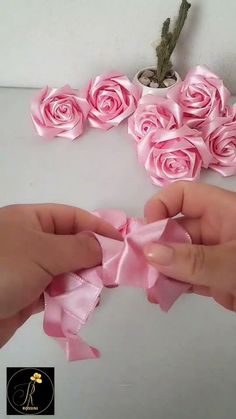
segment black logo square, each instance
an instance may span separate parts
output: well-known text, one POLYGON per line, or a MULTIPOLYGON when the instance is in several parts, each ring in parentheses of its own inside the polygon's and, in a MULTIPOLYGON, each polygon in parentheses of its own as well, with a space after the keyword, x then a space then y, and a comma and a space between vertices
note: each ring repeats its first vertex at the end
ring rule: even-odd
POLYGON ((55 406, 54 381, 54 367, 45 367, 39 368, 25 367, 13 368, 7 368, 7 415, 54 415, 55 411, 54 406, 55 406))

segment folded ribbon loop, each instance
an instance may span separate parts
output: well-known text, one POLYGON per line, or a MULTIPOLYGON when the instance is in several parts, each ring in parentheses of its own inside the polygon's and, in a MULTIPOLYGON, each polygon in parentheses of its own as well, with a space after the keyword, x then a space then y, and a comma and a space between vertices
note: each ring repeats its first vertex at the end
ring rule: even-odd
POLYGON ((144 224, 144 220, 133 218, 127 218, 123 212, 112 210, 105 210, 94 213, 115 226, 124 235, 124 241, 119 241, 91 233, 95 236, 101 245, 103 258, 101 266, 79 272, 62 275, 54 279, 45 292, 45 303, 44 330, 46 334, 56 339, 66 352, 68 360, 95 358, 100 357, 97 349, 91 347, 82 340, 78 333, 98 304, 103 287, 110 287, 123 285, 143 288, 146 292, 150 302, 158 303, 163 311, 168 311, 179 296, 188 290, 189 285, 168 278, 161 274, 152 266, 148 264, 143 252, 144 246, 151 242, 191 242, 190 236, 177 222, 171 219, 162 220, 149 224, 144 224))

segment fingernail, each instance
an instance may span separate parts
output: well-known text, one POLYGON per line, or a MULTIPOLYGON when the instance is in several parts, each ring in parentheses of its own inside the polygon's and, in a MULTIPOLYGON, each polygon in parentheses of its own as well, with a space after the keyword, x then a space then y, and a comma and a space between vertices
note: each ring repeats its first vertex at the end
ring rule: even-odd
POLYGON ((148 260, 157 264, 164 265, 169 265, 173 259, 174 251, 171 247, 165 245, 153 243, 154 244, 150 244, 145 247, 144 252, 148 260))

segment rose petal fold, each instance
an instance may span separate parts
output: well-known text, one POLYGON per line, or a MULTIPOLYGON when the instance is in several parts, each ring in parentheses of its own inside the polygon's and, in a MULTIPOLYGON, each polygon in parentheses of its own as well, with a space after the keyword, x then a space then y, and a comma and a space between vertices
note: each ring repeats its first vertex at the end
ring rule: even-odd
POLYGON ((97 76, 95 79, 90 81, 88 86, 84 89, 84 93, 91 108, 88 117, 88 121, 93 128, 99 128, 105 130, 107 130, 118 125, 135 111, 139 99, 141 95, 141 90, 131 82, 126 75, 118 72, 111 73, 97 76))
POLYGON ((61 88, 57 89, 49 87, 45 87, 36 94, 31 103, 31 117, 38 135, 51 139, 57 136, 67 138, 73 140, 78 137, 83 133, 84 127, 90 108, 90 106, 85 96, 77 90, 73 89, 68 85, 66 85, 61 88))

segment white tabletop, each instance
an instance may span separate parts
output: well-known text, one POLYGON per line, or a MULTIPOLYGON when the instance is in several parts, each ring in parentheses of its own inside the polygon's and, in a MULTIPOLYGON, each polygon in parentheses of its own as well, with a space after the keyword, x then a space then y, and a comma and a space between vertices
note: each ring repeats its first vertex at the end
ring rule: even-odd
MULTIPOLYGON (((42 314, 34 316, 16 333, 14 337, 0 352, 0 417, 5 418, 6 381, 4 368, 14 366, 54 366, 56 377, 56 419, 217 419, 236 418, 236 315, 225 310, 209 299, 191 295, 182 296, 167 315, 161 312, 158 306, 150 304, 141 290, 125 288, 104 291, 103 302, 84 329, 83 334, 87 341, 101 350, 102 359, 67 363, 64 354, 54 341, 45 335, 42 328, 42 314)), ((0 204, 39 202, 56 202, 76 205, 90 210, 103 207, 121 208, 131 215, 141 215, 145 201, 158 190, 152 185, 143 168, 138 164, 132 142, 127 133, 126 124, 108 132, 90 129, 77 141, 58 139, 49 142, 37 136, 32 127, 29 112, 29 104, 33 91, 28 89, 6 89, 0 89, 0 177, 1 181, 0 204)), ((202 181, 218 185, 236 191, 236 182, 234 177, 225 179, 213 172, 207 172, 202 175, 202 181)))

